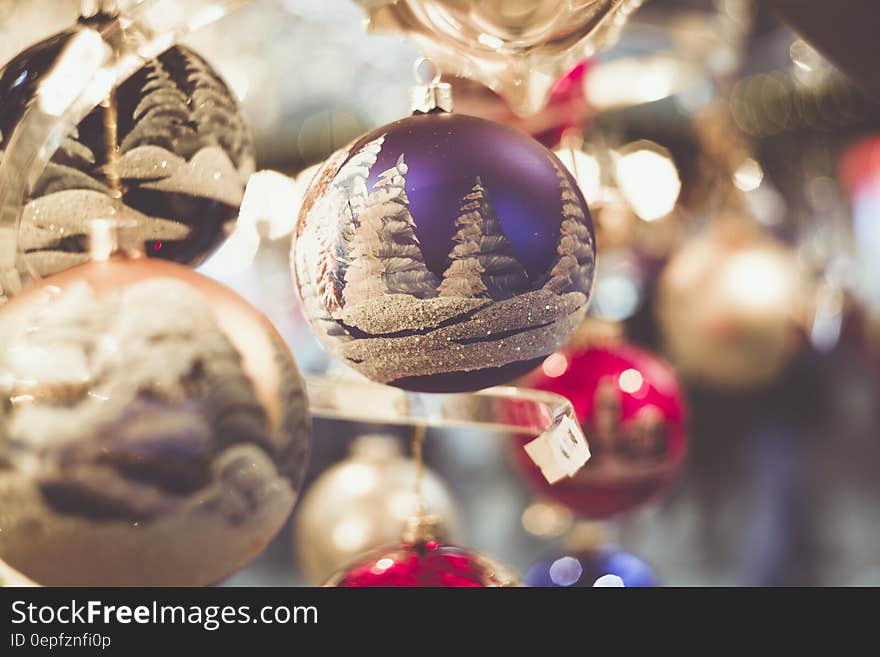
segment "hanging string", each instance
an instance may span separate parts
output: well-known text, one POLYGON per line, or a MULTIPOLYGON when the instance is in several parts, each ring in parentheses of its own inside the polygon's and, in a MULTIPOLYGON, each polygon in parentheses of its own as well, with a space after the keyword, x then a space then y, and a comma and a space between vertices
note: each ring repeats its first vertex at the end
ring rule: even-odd
POLYGON ((572 170, 571 172, 575 179, 580 184, 581 181, 578 160, 576 156, 576 151, 581 151, 583 148, 583 135, 579 129, 568 129, 563 134, 561 140, 561 145, 563 149, 567 150, 572 163, 572 170))
POLYGON ((404 543, 414 544, 437 540, 442 520, 437 516, 429 513, 423 497, 422 484, 424 473, 423 447, 427 432, 427 425, 421 424, 416 424, 413 429, 412 444, 412 456, 416 471, 414 492, 417 500, 415 514, 406 520, 401 538, 404 543))
POLYGON ((417 501, 417 516, 422 518, 426 513, 426 507, 423 495, 423 488, 422 484, 424 475, 424 468, 423 449, 424 443, 427 433, 427 426, 420 424, 416 424, 413 430, 412 445, 412 456, 415 467, 415 477, 414 490, 417 501))
POLYGON ((100 104, 104 111, 104 134, 106 146, 106 160, 104 170, 111 197, 115 200, 122 200, 122 189, 118 163, 118 111, 115 93, 111 92, 100 104))
MULTIPOLYGON (((100 104, 104 111, 103 116, 104 137, 106 146, 104 171, 111 198, 119 201, 122 197, 121 181, 118 164, 118 109, 114 88, 100 104)), ((115 17, 119 15, 118 0, 81 0, 80 7, 80 14, 82 18, 86 19, 98 16, 107 17, 115 17)))

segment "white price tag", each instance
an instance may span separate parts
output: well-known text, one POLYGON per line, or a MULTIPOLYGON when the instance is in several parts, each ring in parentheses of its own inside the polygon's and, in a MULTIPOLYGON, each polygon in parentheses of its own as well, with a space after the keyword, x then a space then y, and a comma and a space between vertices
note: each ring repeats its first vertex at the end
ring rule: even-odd
POLYGON ((590 458, 590 451, 583 433, 579 425, 566 415, 558 423, 536 439, 526 444, 524 448, 531 459, 541 470, 548 483, 553 484, 565 477, 570 477, 577 473, 590 458))

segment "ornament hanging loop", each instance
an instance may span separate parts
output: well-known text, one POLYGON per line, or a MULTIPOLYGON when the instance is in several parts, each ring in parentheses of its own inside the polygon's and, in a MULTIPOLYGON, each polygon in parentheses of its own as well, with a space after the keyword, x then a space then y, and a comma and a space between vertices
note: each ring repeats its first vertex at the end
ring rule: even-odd
POLYGON ((440 71, 431 60, 421 57, 415 61, 413 69, 416 84, 410 88, 410 112, 415 113, 428 113, 434 111, 452 112, 453 108, 452 88, 450 84, 442 82, 440 71))

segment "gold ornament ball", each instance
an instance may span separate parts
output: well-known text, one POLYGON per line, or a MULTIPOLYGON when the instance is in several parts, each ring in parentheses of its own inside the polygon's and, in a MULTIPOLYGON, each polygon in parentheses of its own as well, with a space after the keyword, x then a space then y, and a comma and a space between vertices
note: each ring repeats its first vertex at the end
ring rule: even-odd
POLYGON ((725 218, 717 221, 701 234, 687 243, 674 255, 661 274, 658 291, 657 315, 667 355, 684 377, 719 388, 742 389, 768 384, 781 372, 803 342, 802 327, 808 314, 809 282, 793 251, 755 226, 741 219, 725 218))
MULTIPOLYGON (((293 541, 296 559, 307 581, 314 585, 323 584, 332 574, 351 563, 365 552, 400 542, 406 522, 419 513, 419 500, 416 492, 417 464, 402 454, 396 441, 391 436, 367 435, 356 440, 348 458, 325 471, 306 491, 295 513, 293 541)), ((426 467, 421 484, 424 511, 440 518, 439 538, 455 541, 459 532, 459 521, 454 499, 443 481, 426 467)))
POLYGON ((302 381, 287 348, 269 322, 232 291, 180 265, 143 257, 90 262, 44 280, 3 306, 0 317, 0 557, 14 569, 46 586, 191 586, 217 583, 256 556, 282 527, 292 509, 304 471, 308 442, 308 421, 302 381))

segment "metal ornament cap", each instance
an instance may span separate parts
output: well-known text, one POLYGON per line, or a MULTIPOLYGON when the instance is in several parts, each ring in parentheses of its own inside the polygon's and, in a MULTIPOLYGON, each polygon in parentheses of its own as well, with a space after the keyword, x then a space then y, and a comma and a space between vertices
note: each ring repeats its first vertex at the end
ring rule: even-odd
POLYGON ((452 112, 454 107, 451 85, 441 81, 441 73, 434 63, 426 58, 419 58, 414 64, 414 75, 416 84, 411 87, 409 93, 410 109, 411 113, 427 113, 437 110, 447 112, 452 112))

